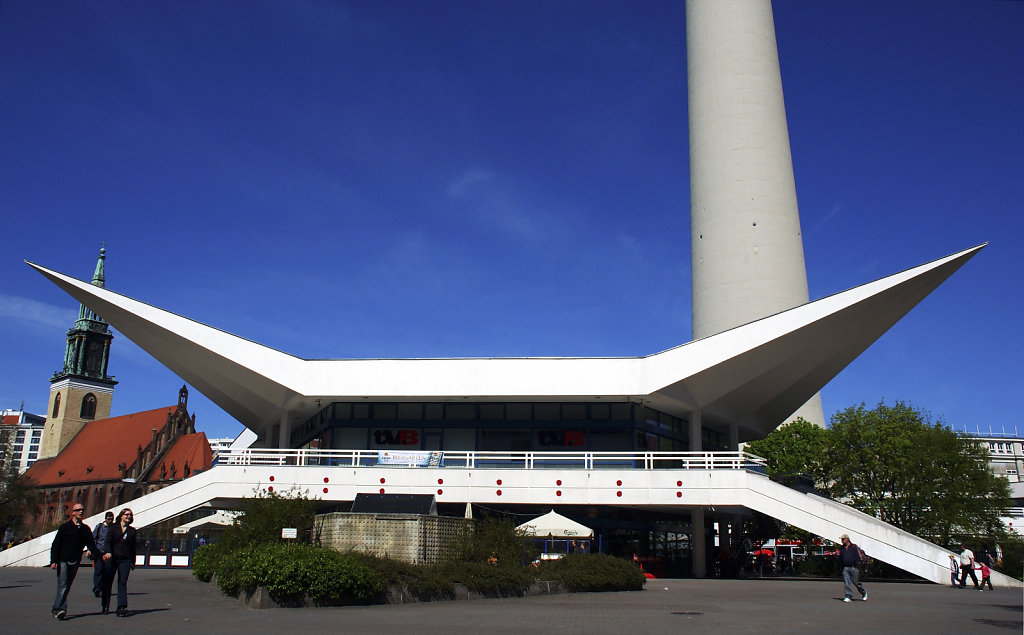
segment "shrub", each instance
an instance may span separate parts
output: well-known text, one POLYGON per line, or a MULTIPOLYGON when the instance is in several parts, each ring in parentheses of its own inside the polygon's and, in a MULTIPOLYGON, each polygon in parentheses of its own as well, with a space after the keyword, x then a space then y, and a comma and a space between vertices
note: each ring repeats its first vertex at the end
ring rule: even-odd
POLYGON ((315 604, 330 604, 347 600, 364 601, 380 593, 385 585, 383 577, 351 555, 339 553, 330 549, 300 544, 266 543, 230 550, 209 546, 197 550, 193 568, 194 576, 207 582, 215 572, 219 588, 227 595, 236 595, 243 590, 251 592, 258 587, 266 587, 272 598, 284 605, 301 605, 307 595, 315 604))
POLYGON ((590 592, 640 590, 644 587, 645 577, 642 571, 630 561, 602 554, 586 555, 577 555, 573 554, 560 559, 541 562, 538 568, 539 578, 560 582, 569 590, 579 592, 590 592))
POLYGON ((518 530, 511 520, 504 518, 488 517, 476 521, 468 527, 458 541, 454 544, 449 556, 449 560, 465 562, 487 563, 494 560, 501 565, 521 565, 531 560, 536 548, 532 541, 528 541, 523 531, 518 530))
POLYGON ((312 500, 295 491, 284 494, 259 489, 253 497, 242 499, 240 509, 241 513, 225 532, 221 541, 233 548, 241 548, 257 544, 283 542, 281 535, 282 528, 296 528, 298 532, 298 539, 291 542, 311 542, 311 535, 314 522, 315 506, 312 500))

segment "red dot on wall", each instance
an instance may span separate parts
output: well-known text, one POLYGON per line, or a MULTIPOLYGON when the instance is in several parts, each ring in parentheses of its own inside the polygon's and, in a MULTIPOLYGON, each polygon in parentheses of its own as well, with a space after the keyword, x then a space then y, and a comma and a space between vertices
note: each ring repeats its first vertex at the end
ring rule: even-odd
POLYGON ((681 481, 677 481, 677 486, 680 487, 682 486, 682 482, 681 481))
POLYGON ((618 491, 617 494, 618 497, 621 497, 622 496, 622 492, 620 491, 618 491))
POLYGON ((677 498, 681 498, 682 494, 681 492, 677 492, 676 494, 677 498))
POLYGON ((384 494, 385 493, 385 489, 384 488, 380 488, 379 492, 380 494, 384 494))
POLYGON ((442 489, 438 489, 437 492, 438 495, 442 495, 443 494, 443 490, 442 489))
POLYGON ((496 494, 499 496, 503 495, 501 490, 497 490, 496 494))
POLYGON ((273 486, 269 486, 267 489, 269 490, 267 491, 273 492, 274 490, 273 486))
POLYGON ((617 486, 622 486, 622 482, 621 480, 617 480, 617 486))
POLYGON ((385 478, 381 477, 383 478, 380 478, 380 483, 383 484, 385 483, 385 478))
POLYGON ((438 481, 437 481, 439 485, 443 484, 443 479, 438 479, 438 481))
POLYGON ((502 485, 502 481, 501 479, 497 479, 496 482, 497 485, 502 485))
POLYGON ((559 491, 556 491, 556 496, 559 496, 559 498, 562 494, 561 490, 557 490, 559 491))
POLYGON ((275 477, 274 476, 270 476, 269 479, 272 483, 275 479, 275 477))
POLYGON ((328 477, 324 477, 323 481, 324 483, 328 483, 329 482, 329 478, 328 477))
POLYGON ((324 487, 326 488, 323 488, 323 493, 327 494, 328 492, 328 488, 324 487))
POLYGON ((556 485, 559 486, 563 485, 562 484, 562 482, 560 479, 556 481, 556 485))

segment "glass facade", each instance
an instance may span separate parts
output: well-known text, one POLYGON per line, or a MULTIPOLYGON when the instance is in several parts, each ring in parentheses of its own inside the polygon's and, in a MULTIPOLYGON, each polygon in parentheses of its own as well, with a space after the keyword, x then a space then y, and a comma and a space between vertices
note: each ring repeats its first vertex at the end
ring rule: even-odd
MULTIPOLYGON (((290 446, 295 448, 478 451, 684 451, 689 449, 688 422, 639 404, 621 402, 467 402, 423 402, 333 402, 291 433, 290 446)), ((724 434, 704 428, 702 436, 704 450, 724 449, 727 442, 724 434)))

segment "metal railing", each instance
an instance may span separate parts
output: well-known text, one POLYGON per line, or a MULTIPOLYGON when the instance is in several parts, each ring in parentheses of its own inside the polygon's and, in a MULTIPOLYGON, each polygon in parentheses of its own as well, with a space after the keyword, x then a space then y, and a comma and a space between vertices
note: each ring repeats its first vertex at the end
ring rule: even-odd
MULTIPOLYGON (((432 467, 479 469, 575 469, 584 470, 607 469, 634 469, 647 470, 670 469, 715 470, 719 469, 746 470, 765 473, 766 459, 744 452, 512 452, 488 451, 443 451, 440 464, 432 467)), ((245 449, 221 452, 216 459, 216 465, 238 466, 261 465, 337 467, 412 467, 382 460, 385 451, 369 450, 275 449, 245 449)), ((419 454, 427 455, 431 452, 405 452, 406 455, 419 454)))

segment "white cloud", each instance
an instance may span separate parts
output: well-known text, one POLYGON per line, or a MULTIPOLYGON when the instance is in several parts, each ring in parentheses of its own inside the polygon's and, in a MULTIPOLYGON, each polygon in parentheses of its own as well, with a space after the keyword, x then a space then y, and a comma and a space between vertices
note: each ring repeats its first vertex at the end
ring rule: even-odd
POLYGON ((50 330, 56 328, 62 331, 70 328, 77 317, 77 311, 70 309, 65 306, 56 306, 17 296, 0 294, 0 318, 22 322, 30 326, 50 330))
POLYGON ((449 195, 454 198, 461 198, 469 194, 476 184, 493 180, 495 176, 491 171, 481 168, 473 168, 466 171, 448 185, 447 191, 449 195))

